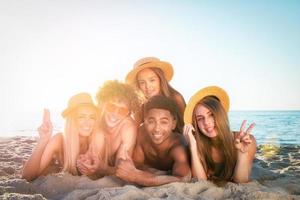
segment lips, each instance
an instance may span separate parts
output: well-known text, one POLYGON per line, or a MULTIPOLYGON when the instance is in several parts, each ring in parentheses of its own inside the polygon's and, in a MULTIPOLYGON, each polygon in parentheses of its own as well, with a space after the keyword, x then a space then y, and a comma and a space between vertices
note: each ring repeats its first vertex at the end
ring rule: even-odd
POLYGON ((158 139, 162 138, 163 134, 152 134, 154 139, 158 140, 158 139))
POLYGON ((111 115, 106 115, 105 119, 106 117, 106 122, 109 127, 114 127, 115 126, 119 123, 120 119, 115 117, 111 115))
POLYGON ((214 129, 214 127, 209 127, 205 129, 207 130, 206 131, 209 133, 211 133, 214 129))

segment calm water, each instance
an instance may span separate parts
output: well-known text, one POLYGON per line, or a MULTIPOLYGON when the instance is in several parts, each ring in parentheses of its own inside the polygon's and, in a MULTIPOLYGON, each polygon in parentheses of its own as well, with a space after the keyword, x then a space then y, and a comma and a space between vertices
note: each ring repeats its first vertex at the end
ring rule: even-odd
MULTIPOLYGON (((248 121, 248 126, 253 122, 257 123, 252 133, 255 137, 259 145, 260 144, 272 144, 285 145, 296 144, 300 145, 300 111, 232 111, 229 113, 229 117, 231 125, 231 129, 235 131, 239 130, 241 124, 244 118, 248 121)), ((38 114, 33 114, 33 117, 22 120, 22 116, 19 121, 16 120, 14 124, 11 125, 8 130, 4 131, 1 130, 1 136, 8 137, 19 135, 33 136, 37 136, 39 134, 35 131, 41 121, 42 112, 38 114)), ((59 113, 53 113, 52 118, 51 116, 55 128, 54 132, 62 130, 63 124, 62 119, 55 116, 59 116, 59 113)))
POLYGON ((229 114, 230 121, 232 130, 239 130, 241 124, 244 118, 248 121, 248 126, 253 122, 257 123, 254 129, 252 133, 255 137, 259 145, 260 144, 271 144, 286 145, 295 144, 300 145, 300 111, 231 111, 229 114))

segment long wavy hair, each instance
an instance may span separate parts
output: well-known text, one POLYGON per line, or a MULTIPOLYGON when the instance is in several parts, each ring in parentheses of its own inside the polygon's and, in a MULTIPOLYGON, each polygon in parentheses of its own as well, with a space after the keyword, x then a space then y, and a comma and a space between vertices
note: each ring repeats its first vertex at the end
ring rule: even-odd
MULTIPOLYGON (((173 99, 177 105, 177 103, 176 96, 182 96, 179 92, 172 87, 167 80, 164 75, 164 73, 160 68, 154 67, 149 67, 158 77, 160 81, 160 94, 166 97, 173 99)), ((178 128, 179 126, 181 131, 184 125, 183 118, 183 112, 182 114, 179 110, 178 117, 178 122, 177 120, 178 128)), ((135 84, 136 88, 139 88, 138 79, 137 81, 138 76, 136 76, 135 84)), ((176 106, 180 107, 179 106, 179 105, 176 106)))
POLYGON ((231 180, 237 160, 236 151, 234 147, 234 138, 233 134, 230 130, 229 120, 226 112, 222 106, 219 100, 212 96, 208 96, 199 101, 195 107, 193 112, 193 125, 195 128, 195 137, 197 144, 198 152, 200 156, 200 160, 207 174, 212 170, 212 175, 211 179, 222 180, 231 180), (217 140, 214 142, 208 137, 203 134, 199 128, 197 122, 195 114, 195 110, 199 105, 203 105, 205 107, 210 110, 214 118, 215 127, 217 134, 217 140), (224 160, 223 167, 216 172, 216 163, 214 163, 212 156, 212 147, 214 147, 223 153, 224 160))
MULTIPOLYGON (((77 109, 76 109, 66 117, 65 125, 63 135, 63 144, 64 142, 63 149, 63 156, 64 154, 63 161, 63 171, 67 171, 73 175, 78 175, 78 173, 76 165, 76 161, 78 156, 80 152, 80 138, 78 129, 76 125, 76 117, 77 109)), ((98 121, 98 114, 96 110, 96 119, 95 126, 92 132, 88 137, 90 138, 95 134, 98 121)))

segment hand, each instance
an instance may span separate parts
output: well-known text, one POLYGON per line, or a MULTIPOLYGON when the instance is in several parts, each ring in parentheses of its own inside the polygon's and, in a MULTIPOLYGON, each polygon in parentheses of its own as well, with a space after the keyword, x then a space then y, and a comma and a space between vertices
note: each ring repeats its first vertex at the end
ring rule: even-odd
POLYGON ((190 148, 197 148, 197 144, 195 138, 193 134, 193 131, 195 131, 193 126, 192 124, 188 124, 184 126, 183 130, 183 134, 186 140, 190 146, 190 148))
POLYGON ((85 154, 83 155, 79 155, 79 156, 76 163, 78 169, 80 173, 85 175, 88 176, 95 174, 98 171, 100 171, 102 160, 103 159, 99 159, 99 157, 94 154, 93 155, 85 154))
POLYGON ((43 120, 43 121, 41 125, 38 129, 39 135, 41 140, 49 140, 51 137, 53 129, 52 123, 50 119, 50 113, 48 109, 44 109, 43 120))
POLYGON ((116 176, 128 182, 134 182, 135 178, 134 174, 136 170, 136 169, 133 162, 131 158, 128 154, 128 151, 127 151, 122 154, 125 156, 125 160, 124 158, 119 158, 117 162, 116 169, 116 176))
POLYGON ((246 132, 244 131, 246 124, 246 120, 244 120, 240 128, 240 132, 236 134, 235 135, 235 146, 239 151, 243 153, 248 152, 250 144, 252 143, 252 138, 251 140, 250 134, 255 125, 254 123, 251 124, 246 131, 246 132))

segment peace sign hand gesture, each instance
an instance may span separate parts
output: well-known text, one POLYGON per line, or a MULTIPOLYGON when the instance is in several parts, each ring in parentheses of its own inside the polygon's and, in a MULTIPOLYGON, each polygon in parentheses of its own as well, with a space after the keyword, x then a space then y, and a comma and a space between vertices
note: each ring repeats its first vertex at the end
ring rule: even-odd
POLYGON ((51 137, 53 129, 52 123, 50 119, 50 113, 48 109, 44 109, 43 120, 43 121, 41 125, 38 129, 39 135, 41 140, 49 140, 51 137))
POLYGON ((246 124, 246 120, 244 120, 240 128, 240 132, 236 134, 234 138, 235 144, 236 149, 243 153, 248 152, 250 144, 252 143, 252 138, 251 140, 250 134, 255 125, 255 123, 253 123, 248 127, 246 131, 244 131, 246 124))

